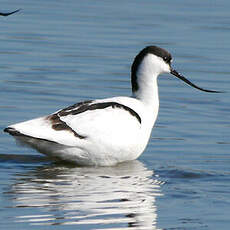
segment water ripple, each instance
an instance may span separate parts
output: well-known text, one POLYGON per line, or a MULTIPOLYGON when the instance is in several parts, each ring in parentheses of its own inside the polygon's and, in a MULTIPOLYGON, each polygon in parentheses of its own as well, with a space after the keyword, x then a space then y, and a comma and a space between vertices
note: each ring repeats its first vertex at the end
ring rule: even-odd
POLYGON ((97 229, 119 229, 125 225, 134 229, 156 229, 157 209, 155 202, 156 197, 161 195, 160 189, 161 183, 154 174, 138 161, 131 162, 122 164, 115 167, 95 168, 84 167, 80 168, 69 167, 58 165, 44 166, 40 166, 35 169, 23 174, 15 175, 14 182, 6 193, 11 195, 13 204, 10 208, 19 208, 28 209, 33 208, 31 213, 24 215, 17 215, 13 221, 27 223, 31 225, 93 225, 97 225, 97 229), (41 208, 44 211, 40 212, 41 208))
POLYGON ((216 176, 215 174, 210 172, 199 170, 192 170, 180 168, 176 168, 172 167, 173 168, 166 168, 168 169, 163 168, 156 171, 156 172, 160 174, 162 178, 166 178, 183 179, 187 179, 185 180, 194 179, 198 179, 207 178, 211 177, 216 176))

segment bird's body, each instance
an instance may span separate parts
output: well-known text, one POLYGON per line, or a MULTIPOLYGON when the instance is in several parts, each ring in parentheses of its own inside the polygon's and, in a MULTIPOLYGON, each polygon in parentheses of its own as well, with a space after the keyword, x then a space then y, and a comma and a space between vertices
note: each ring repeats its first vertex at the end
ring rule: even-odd
MULTIPOLYGON (((60 160, 69 161, 81 165, 111 166, 124 161, 133 160, 140 156, 146 147, 158 114, 159 104, 157 78, 161 73, 171 73, 185 81, 181 75, 171 68, 171 55, 165 50, 155 46, 150 46, 143 49, 136 57, 131 68, 132 93, 132 97, 117 97, 81 102, 58 111, 50 115, 12 125, 4 130, 12 135, 19 141, 36 149, 40 152, 60 160)), ((186 79, 187 83, 199 89, 203 90, 196 86, 186 79)), ((204 91, 215 92, 215 91, 204 90, 204 91)))
POLYGON ((153 107, 145 105, 135 98, 121 97, 89 101, 79 103, 68 109, 61 110, 51 115, 39 118, 16 124, 11 127, 24 135, 14 135, 18 140, 27 144, 41 152, 53 157, 67 161, 71 161, 81 165, 113 165, 125 161, 136 159, 144 150, 146 146, 154 123, 156 118, 158 109, 153 112, 153 107))

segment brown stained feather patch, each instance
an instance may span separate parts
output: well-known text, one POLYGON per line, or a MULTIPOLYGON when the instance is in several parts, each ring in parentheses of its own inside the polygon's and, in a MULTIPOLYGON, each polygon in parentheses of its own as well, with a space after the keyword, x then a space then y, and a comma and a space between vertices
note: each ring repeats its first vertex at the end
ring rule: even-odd
POLYGON ((58 114, 59 113, 54 113, 56 114, 49 115, 47 118, 47 120, 51 121, 52 127, 54 130, 59 131, 68 131, 72 132, 75 136, 81 139, 87 138, 84 136, 80 135, 76 132, 63 121, 60 118, 58 114))
POLYGON ((87 138, 84 136, 80 135, 70 127, 63 121, 59 117, 66 116, 72 113, 72 111, 78 108, 80 108, 90 104, 92 102, 91 100, 87 100, 87 101, 80 102, 65 108, 58 112, 48 116, 47 119, 47 120, 51 121, 52 125, 52 128, 57 131, 62 131, 64 130, 72 132, 75 136, 81 139, 87 138))

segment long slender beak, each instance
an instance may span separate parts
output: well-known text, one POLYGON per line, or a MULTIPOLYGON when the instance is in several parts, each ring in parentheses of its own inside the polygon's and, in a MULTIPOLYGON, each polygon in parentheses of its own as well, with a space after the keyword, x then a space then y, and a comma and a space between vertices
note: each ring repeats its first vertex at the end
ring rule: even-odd
POLYGON ((217 91, 204 89, 200 87, 199 87, 191 82, 182 75, 175 70, 171 68, 171 72, 170 73, 183 81, 189 85, 197 89, 205 92, 216 93, 222 93, 221 91, 217 91))

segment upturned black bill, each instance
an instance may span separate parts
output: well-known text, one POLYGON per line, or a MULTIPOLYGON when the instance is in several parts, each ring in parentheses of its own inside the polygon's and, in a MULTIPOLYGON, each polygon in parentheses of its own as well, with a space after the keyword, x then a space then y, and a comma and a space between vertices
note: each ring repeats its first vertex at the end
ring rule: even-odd
POLYGON ((204 89, 197 86, 191 82, 182 75, 175 70, 173 69, 171 69, 171 74, 175 76, 183 81, 189 85, 197 89, 205 92, 216 93, 222 93, 221 91, 217 91, 204 89))

